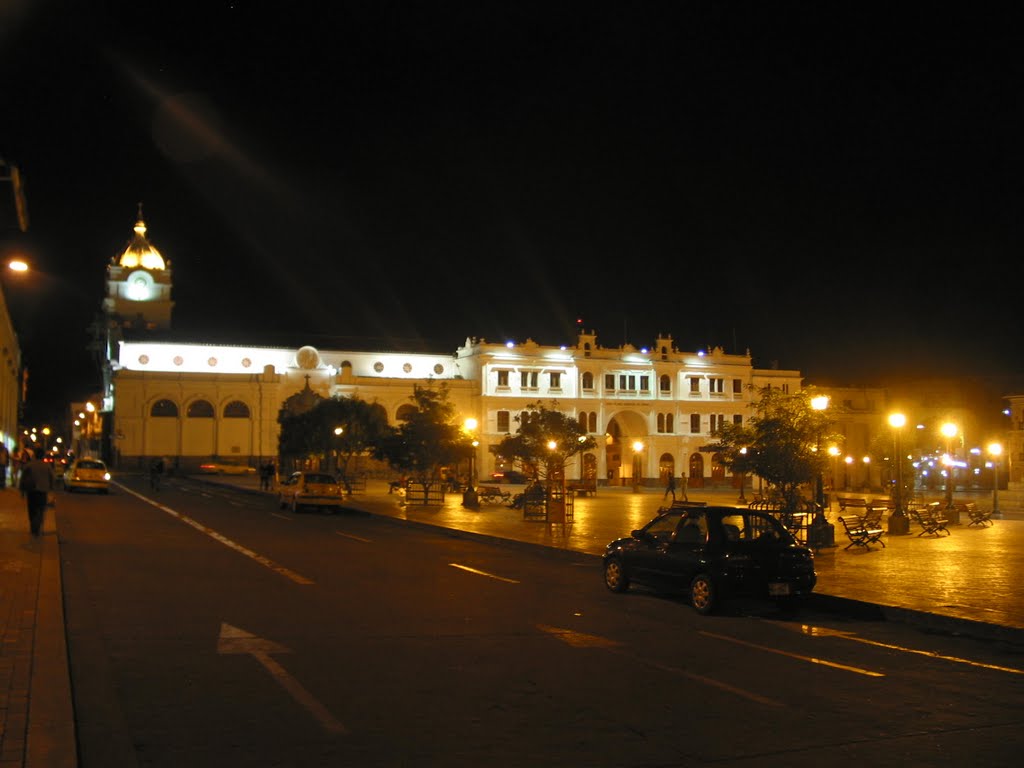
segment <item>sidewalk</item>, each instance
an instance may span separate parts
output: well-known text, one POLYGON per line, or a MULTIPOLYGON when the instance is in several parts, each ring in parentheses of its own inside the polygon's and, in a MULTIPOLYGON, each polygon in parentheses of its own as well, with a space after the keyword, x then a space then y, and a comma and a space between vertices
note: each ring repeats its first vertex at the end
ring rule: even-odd
POLYGON ((53 511, 48 509, 42 536, 35 538, 30 535, 25 503, 17 489, 0 489, 0 631, 2 638, 0 649, 0 768, 72 768, 77 765, 77 750, 64 625, 59 550, 53 511))

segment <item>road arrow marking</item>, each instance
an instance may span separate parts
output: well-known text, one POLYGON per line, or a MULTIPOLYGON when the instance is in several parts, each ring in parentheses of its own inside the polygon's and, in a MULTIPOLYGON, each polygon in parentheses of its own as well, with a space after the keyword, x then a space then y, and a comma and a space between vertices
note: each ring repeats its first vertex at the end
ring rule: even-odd
POLYGON ((344 725, 335 719, 331 713, 279 664, 271 658, 270 654, 290 653, 289 649, 268 639, 262 638, 226 623, 222 623, 217 649, 219 654, 249 654, 259 661, 275 680, 329 732, 343 734, 348 732, 344 725))

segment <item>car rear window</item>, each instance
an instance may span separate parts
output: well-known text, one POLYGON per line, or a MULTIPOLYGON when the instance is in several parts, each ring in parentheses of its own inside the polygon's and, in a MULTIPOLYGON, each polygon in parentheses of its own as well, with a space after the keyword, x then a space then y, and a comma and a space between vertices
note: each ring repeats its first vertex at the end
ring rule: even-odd
POLYGON ((78 463, 78 469, 96 469, 100 470, 105 469, 104 463, 99 461, 83 460, 78 463))

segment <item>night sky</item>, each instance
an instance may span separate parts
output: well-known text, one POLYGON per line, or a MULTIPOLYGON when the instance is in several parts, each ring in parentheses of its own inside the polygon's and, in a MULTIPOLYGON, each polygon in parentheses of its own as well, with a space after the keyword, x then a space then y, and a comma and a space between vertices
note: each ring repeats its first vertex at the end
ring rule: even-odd
POLYGON ((23 0, 0 5, 0 153, 25 175, 32 229, 18 243, 40 267, 32 285, 5 286, 31 371, 30 404, 38 408, 86 395, 100 386, 86 330, 102 302, 105 265, 127 245, 141 200, 152 243, 173 263, 176 329, 198 340, 425 348, 453 352, 468 336, 566 343, 580 322, 605 346, 650 344, 659 332, 671 334, 681 349, 751 350, 756 365, 800 369, 811 384, 879 384, 909 376, 1022 374, 1019 304, 1024 198, 1024 59, 1019 19, 975 5, 938 12, 935 4, 652 2, 557 3, 421 2, 56 2, 23 0))

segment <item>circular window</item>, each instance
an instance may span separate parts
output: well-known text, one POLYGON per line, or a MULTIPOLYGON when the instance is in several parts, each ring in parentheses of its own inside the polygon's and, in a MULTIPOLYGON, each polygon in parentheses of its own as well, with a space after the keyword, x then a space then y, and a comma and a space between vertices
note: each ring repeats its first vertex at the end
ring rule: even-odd
POLYGON ((217 358, 215 357, 210 357, 208 360, 208 365, 212 367, 216 366, 217 364, 217 358))
POLYGON ((139 356, 138 361, 139 363, 143 365, 147 365, 149 362, 149 356, 144 354, 139 356))
POLYGON ((403 366, 403 370, 405 373, 409 373, 412 371, 412 367, 410 363, 405 363, 403 366))
POLYGON ((183 365, 183 358, 180 356, 174 356, 173 361, 174 365, 179 366, 183 365))
POLYGON ((308 370, 314 369, 318 367, 320 363, 320 356, 318 351, 312 346, 303 346, 296 354, 296 360, 298 365, 301 369, 308 370))
POLYGON ((442 374, 444 370, 443 366, 440 364, 435 364, 434 368, 433 369, 435 374, 442 374))
POLYGON ((379 373, 383 371, 384 367, 383 363, 379 361, 375 363, 373 367, 375 371, 379 373))
POLYGON ((251 367, 252 362, 250 358, 243 358, 241 362, 242 366, 245 368, 251 367))

